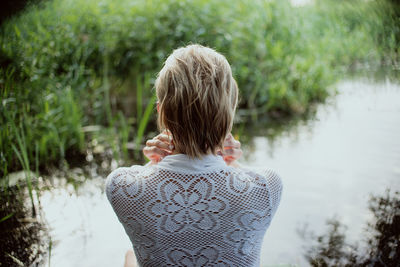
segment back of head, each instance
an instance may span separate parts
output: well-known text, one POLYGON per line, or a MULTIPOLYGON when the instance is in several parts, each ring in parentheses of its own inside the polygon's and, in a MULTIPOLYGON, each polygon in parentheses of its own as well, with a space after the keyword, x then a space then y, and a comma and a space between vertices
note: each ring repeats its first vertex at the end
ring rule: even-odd
POLYGON ((222 149, 225 136, 232 130, 233 119, 238 97, 238 89, 229 64, 225 57, 214 50, 200 45, 189 45, 182 48, 176 49, 167 59, 156 80, 156 91, 160 107, 159 112, 158 123, 160 130, 168 129, 172 134, 176 150, 193 158, 200 157, 205 154, 211 153, 215 154, 217 148, 222 149))

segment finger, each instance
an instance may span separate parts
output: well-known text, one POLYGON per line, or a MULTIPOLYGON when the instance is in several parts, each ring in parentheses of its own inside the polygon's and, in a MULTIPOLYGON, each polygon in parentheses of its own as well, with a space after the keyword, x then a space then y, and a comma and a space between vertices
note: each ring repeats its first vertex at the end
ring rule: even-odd
POLYGON ((227 147, 240 148, 240 142, 234 139, 232 135, 229 135, 232 137, 227 138, 224 143, 224 147, 227 147))
POLYGON ((224 150, 224 155, 223 153, 224 158, 227 157, 232 157, 233 159, 237 159, 241 157, 242 155, 242 150, 240 149, 229 148, 224 150))
POLYGON ((172 133, 167 129, 164 129, 162 133, 169 135, 172 133))
POLYGON ((234 149, 231 147, 224 147, 223 155, 225 156, 232 155, 234 153, 234 149))
POLYGON ((159 140, 160 139, 151 139, 153 140, 149 140, 146 142, 146 146, 152 147, 154 147, 152 146, 157 147, 161 149, 170 151, 173 149, 171 149, 169 144, 159 140))
POLYGON ((172 136, 171 136, 164 134, 160 134, 154 138, 157 139, 163 142, 170 143, 172 142, 172 136))
POLYGON ((164 132, 160 133, 168 136, 172 139, 172 133, 168 130, 166 129, 162 131, 164 132))
POLYGON ((172 135, 162 134, 159 135, 155 137, 155 138, 168 144, 169 145, 169 149, 172 150, 174 149, 174 143, 172 137, 172 135))
POLYGON ((241 143, 237 140, 233 139, 233 142, 232 147, 236 148, 240 148, 241 147, 241 143))
POLYGON ((236 160, 232 157, 228 156, 223 158, 225 162, 229 164, 230 163, 236 160))
POLYGON ((235 142, 229 145, 224 146, 223 154, 224 153, 232 153, 234 149, 240 149, 240 142, 235 142))
POLYGON ((234 139, 232 134, 230 133, 226 136, 225 141, 230 141, 228 140, 234 139))
POLYGON ((233 154, 235 155, 231 155, 225 156, 223 157, 224 161, 228 164, 230 164, 230 163, 235 161, 239 159, 242 154, 241 150, 238 150, 238 151, 233 154))
POLYGON ((171 153, 161 149, 155 146, 151 147, 150 149, 153 155, 154 154, 161 156, 163 159, 166 156, 170 155, 171 153))
POLYGON ((144 155, 148 158, 151 159, 163 158, 166 156, 170 155, 171 153, 161 149, 155 146, 146 146, 143 150, 144 155))
POLYGON ((145 146, 142 151, 145 156, 149 159, 151 160, 154 159, 155 153, 154 155, 151 149, 151 147, 147 146, 145 146))

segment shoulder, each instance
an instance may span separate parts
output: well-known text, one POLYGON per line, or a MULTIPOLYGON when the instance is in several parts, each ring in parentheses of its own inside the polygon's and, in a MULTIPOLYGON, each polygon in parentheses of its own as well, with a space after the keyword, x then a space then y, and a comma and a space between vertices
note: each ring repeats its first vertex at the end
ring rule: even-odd
POLYGON ((273 169, 267 168, 262 171, 262 173, 266 180, 270 190, 273 191, 281 193, 283 188, 283 185, 281 176, 273 169))
POLYGON ((251 177, 256 180, 259 180, 265 183, 270 190, 276 190, 281 191, 283 186, 281 176, 274 169, 268 168, 254 168, 245 167, 241 166, 239 169, 240 172, 251 177))
POLYGON ((281 176, 274 169, 268 168, 259 168, 251 169, 247 167, 242 167, 240 168, 243 173, 249 177, 251 177, 252 181, 257 184, 265 188, 269 197, 272 207, 275 208, 279 205, 283 189, 283 184, 281 176))
POLYGON ((148 166, 134 165, 130 167, 121 167, 116 169, 109 174, 106 179, 105 186, 105 191, 108 199, 111 202, 114 195, 121 193, 123 193, 128 196, 133 194, 137 196, 144 190, 144 181, 155 172, 155 168, 148 166))

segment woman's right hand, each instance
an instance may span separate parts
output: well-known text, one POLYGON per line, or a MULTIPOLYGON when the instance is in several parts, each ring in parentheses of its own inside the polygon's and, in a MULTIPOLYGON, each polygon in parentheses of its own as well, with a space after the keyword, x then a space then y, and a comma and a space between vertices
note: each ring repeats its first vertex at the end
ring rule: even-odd
POLYGON ((147 139, 146 145, 143 149, 143 153, 151 162, 151 164, 155 164, 159 162, 166 156, 171 155, 174 148, 173 142, 171 134, 166 131, 164 131, 152 139, 148 140, 147 139))

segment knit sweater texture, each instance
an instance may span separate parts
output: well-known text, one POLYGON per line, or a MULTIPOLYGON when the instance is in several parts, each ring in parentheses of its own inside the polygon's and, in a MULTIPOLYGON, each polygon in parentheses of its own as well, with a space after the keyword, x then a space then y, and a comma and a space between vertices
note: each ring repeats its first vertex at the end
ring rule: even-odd
POLYGON ((194 160, 183 154, 169 155, 156 165, 121 167, 113 171, 106 179, 106 195, 132 243, 139 266, 232 266, 245 267, 260 266, 260 251, 264 235, 270 224, 280 202, 282 190, 281 178, 275 171, 268 169, 258 172, 243 168, 229 167, 220 156, 210 154, 194 160))

